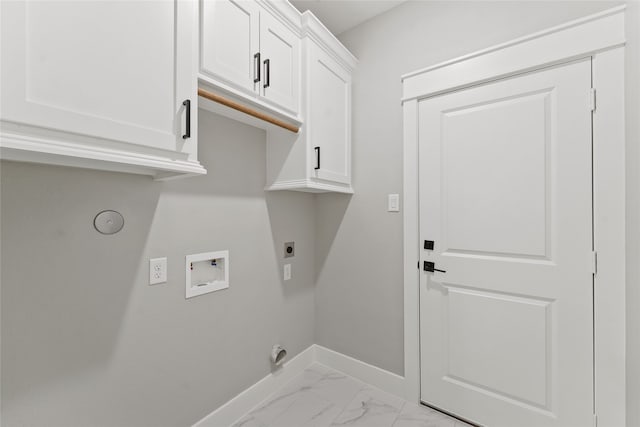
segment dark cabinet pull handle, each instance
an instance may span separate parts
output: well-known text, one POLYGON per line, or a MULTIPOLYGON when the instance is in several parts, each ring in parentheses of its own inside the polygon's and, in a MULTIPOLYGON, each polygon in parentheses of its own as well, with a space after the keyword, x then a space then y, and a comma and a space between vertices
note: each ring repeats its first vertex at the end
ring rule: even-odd
POLYGON ((254 55, 254 83, 258 83, 261 79, 260 72, 260 54, 259 52, 254 55))
POLYGON ((424 261, 423 268, 424 271, 431 272, 439 272, 446 273, 446 271, 444 270, 436 269, 435 267, 435 263, 433 262, 424 261))
POLYGON ((266 88, 270 86, 270 61, 271 60, 268 59, 264 60, 265 72, 265 82, 263 86, 265 88, 266 88))
POLYGON ((318 146, 316 147, 314 147, 314 149, 316 153, 316 165, 314 169, 316 170, 320 169, 320 147, 318 146))
POLYGON ((185 134, 181 138, 186 139, 190 138, 191 130, 191 101, 188 99, 183 102, 183 106, 187 107, 186 108, 186 121, 185 134))

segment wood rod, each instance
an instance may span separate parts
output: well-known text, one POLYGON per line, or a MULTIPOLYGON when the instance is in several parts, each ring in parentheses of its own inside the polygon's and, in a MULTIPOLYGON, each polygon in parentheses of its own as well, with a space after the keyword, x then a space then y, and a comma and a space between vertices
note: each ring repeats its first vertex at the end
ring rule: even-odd
POLYGON ((299 133, 299 127, 287 123, 276 118, 238 103, 220 95, 198 88, 198 95, 206 99, 216 102, 233 109, 267 122, 295 133, 299 133))

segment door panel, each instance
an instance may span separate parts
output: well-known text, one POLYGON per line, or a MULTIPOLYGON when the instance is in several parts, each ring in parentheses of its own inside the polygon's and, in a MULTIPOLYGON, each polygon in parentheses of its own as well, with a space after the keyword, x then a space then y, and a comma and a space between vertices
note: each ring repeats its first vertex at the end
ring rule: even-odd
POLYGON ((294 113, 298 112, 300 62, 299 58, 300 50, 300 40, 295 34, 269 13, 262 13, 260 20, 260 38, 262 58, 263 78, 260 89, 264 97, 271 102, 294 113), (268 60, 268 66, 264 62, 268 60))
POLYGON ((548 360, 550 345, 550 337, 547 333, 551 302, 535 298, 469 289, 453 286, 447 286, 448 293, 446 327, 448 331, 448 357, 449 369, 445 380, 456 382, 464 387, 477 387, 487 392, 501 395, 505 397, 543 407, 547 406, 547 384, 550 372, 548 360), (528 369, 520 369, 525 363, 528 369))
POLYGON ((588 99, 591 77, 590 61, 583 61, 419 101, 420 200, 420 238, 435 241, 434 250, 422 250, 422 257, 446 272, 422 272, 420 289, 421 371, 421 397, 424 402, 488 426, 590 426, 593 419, 593 330, 591 180, 591 114, 588 99))
POLYGON ((201 0, 201 53, 200 72, 211 77, 234 84, 250 93, 254 93, 254 73, 257 77, 257 63, 254 59, 254 55, 259 52, 259 6, 255 1, 239 0, 201 0))
POLYGON ((477 252, 518 256, 544 257, 546 253, 546 193, 547 172, 545 167, 550 135, 548 116, 551 93, 547 90, 541 93, 527 93, 505 100, 497 100, 477 105, 442 112, 443 138, 447 140, 443 148, 443 162, 445 166, 445 186, 442 196, 446 201, 446 230, 448 249, 460 252, 477 252), (511 116, 520 118, 510 121, 504 119, 511 116))

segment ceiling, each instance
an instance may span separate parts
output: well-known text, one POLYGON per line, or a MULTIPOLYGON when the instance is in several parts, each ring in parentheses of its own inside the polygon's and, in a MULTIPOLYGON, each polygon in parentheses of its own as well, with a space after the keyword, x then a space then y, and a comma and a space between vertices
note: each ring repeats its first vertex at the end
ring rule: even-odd
POLYGON ((308 10, 312 11, 334 35, 338 35, 343 32, 356 26, 398 5, 407 0, 290 0, 293 5, 301 12, 308 10))

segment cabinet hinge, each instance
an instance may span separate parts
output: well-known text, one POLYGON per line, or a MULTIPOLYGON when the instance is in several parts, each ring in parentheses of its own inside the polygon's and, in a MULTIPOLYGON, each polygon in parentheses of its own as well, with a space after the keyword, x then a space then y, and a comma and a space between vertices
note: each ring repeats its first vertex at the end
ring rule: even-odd
POLYGON ((591 255, 592 261, 592 273, 595 274, 597 273, 597 253, 596 251, 592 251, 591 255))
POLYGON ((589 95, 590 109, 591 111, 595 111, 596 109, 596 89, 591 87, 589 95))

